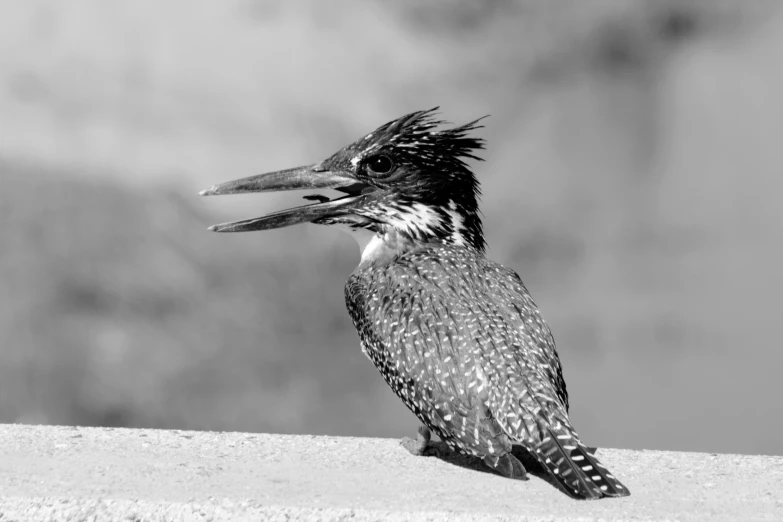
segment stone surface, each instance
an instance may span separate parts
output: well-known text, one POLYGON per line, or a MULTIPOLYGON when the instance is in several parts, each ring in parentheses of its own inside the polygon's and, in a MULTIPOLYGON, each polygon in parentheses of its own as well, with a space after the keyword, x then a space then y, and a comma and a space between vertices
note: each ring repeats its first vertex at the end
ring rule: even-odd
POLYGON ((598 449, 601 460, 631 489, 631 497, 588 502, 572 500, 553 487, 533 468, 530 482, 511 481, 481 470, 473 460, 446 454, 443 458, 412 457, 396 440, 358 438, 16 425, 0 425, 0 520, 103 519, 140 520, 258 520, 616 520, 783 520, 783 457, 598 449))

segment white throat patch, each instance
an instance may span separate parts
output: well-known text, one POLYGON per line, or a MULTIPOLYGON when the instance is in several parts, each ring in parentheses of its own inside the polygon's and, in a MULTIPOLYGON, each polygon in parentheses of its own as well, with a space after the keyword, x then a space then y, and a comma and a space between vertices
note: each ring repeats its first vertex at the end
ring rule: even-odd
POLYGON ((439 214, 429 206, 419 203, 414 203, 411 207, 402 212, 394 209, 390 209, 387 214, 386 221, 393 227, 406 232, 414 237, 420 236, 419 232, 426 234, 432 234, 434 230, 441 227, 441 218, 439 214))
POLYGON ((383 241, 381 236, 369 230, 361 228, 354 228, 347 225, 338 225, 338 228, 348 234, 358 242, 362 261, 372 258, 379 247, 383 246, 383 241))
POLYGON ((361 263, 382 260, 401 253, 416 241, 426 241, 439 240, 459 246, 467 246, 465 221, 454 201, 449 201, 448 208, 437 209, 421 203, 414 203, 409 206, 398 206, 393 204, 363 209, 361 215, 368 217, 376 217, 379 222, 384 223, 381 227, 382 231, 377 233, 361 227, 352 227, 347 224, 335 224, 341 230, 351 235, 359 245, 361 257, 361 263))

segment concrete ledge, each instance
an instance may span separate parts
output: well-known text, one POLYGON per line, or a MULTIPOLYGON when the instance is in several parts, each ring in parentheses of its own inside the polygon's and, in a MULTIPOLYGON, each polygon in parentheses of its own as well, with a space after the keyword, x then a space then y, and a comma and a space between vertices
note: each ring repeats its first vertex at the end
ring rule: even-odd
POLYGON ((11 425, 0 425, 0 520, 105 519, 140 520, 445 520, 453 521, 470 520, 783 520, 783 457, 752 456, 598 449, 598 456, 631 489, 632 497, 588 502, 573 501, 536 475, 527 482, 510 481, 475 469, 476 462, 456 455, 414 459, 395 440, 356 438, 11 425))

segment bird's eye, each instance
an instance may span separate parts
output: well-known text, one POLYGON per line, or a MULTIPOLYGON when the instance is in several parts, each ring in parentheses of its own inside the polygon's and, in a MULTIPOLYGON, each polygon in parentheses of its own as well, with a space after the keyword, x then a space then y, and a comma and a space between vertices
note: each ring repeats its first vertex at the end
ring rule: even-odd
POLYGON ((370 158, 367 162, 366 165, 368 169, 372 174, 381 175, 389 174, 395 167, 393 160, 385 155, 381 155, 370 158))

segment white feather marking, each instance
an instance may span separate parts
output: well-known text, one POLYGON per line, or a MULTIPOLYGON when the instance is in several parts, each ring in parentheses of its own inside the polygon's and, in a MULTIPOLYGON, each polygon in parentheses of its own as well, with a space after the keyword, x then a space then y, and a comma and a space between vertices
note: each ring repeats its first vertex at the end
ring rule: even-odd
POLYGON ((389 224, 414 236, 419 236, 423 234, 433 234, 434 229, 438 227, 440 223, 440 219, 438 213, 429 206, 419 203, 415 203, 410 207, 405 209, 405 212, 398 213, 392 218, 388 220, 389 224))
POLYGON ((466 245, 461 231, 465 228, 464 227, 462 216, 457 211, 457 205, 453 200, 449 200, 449 209, 448 213, 451 218, 451 225, 453 230, 452 235, 452 239, 455 245, 462 246, 466 245))

